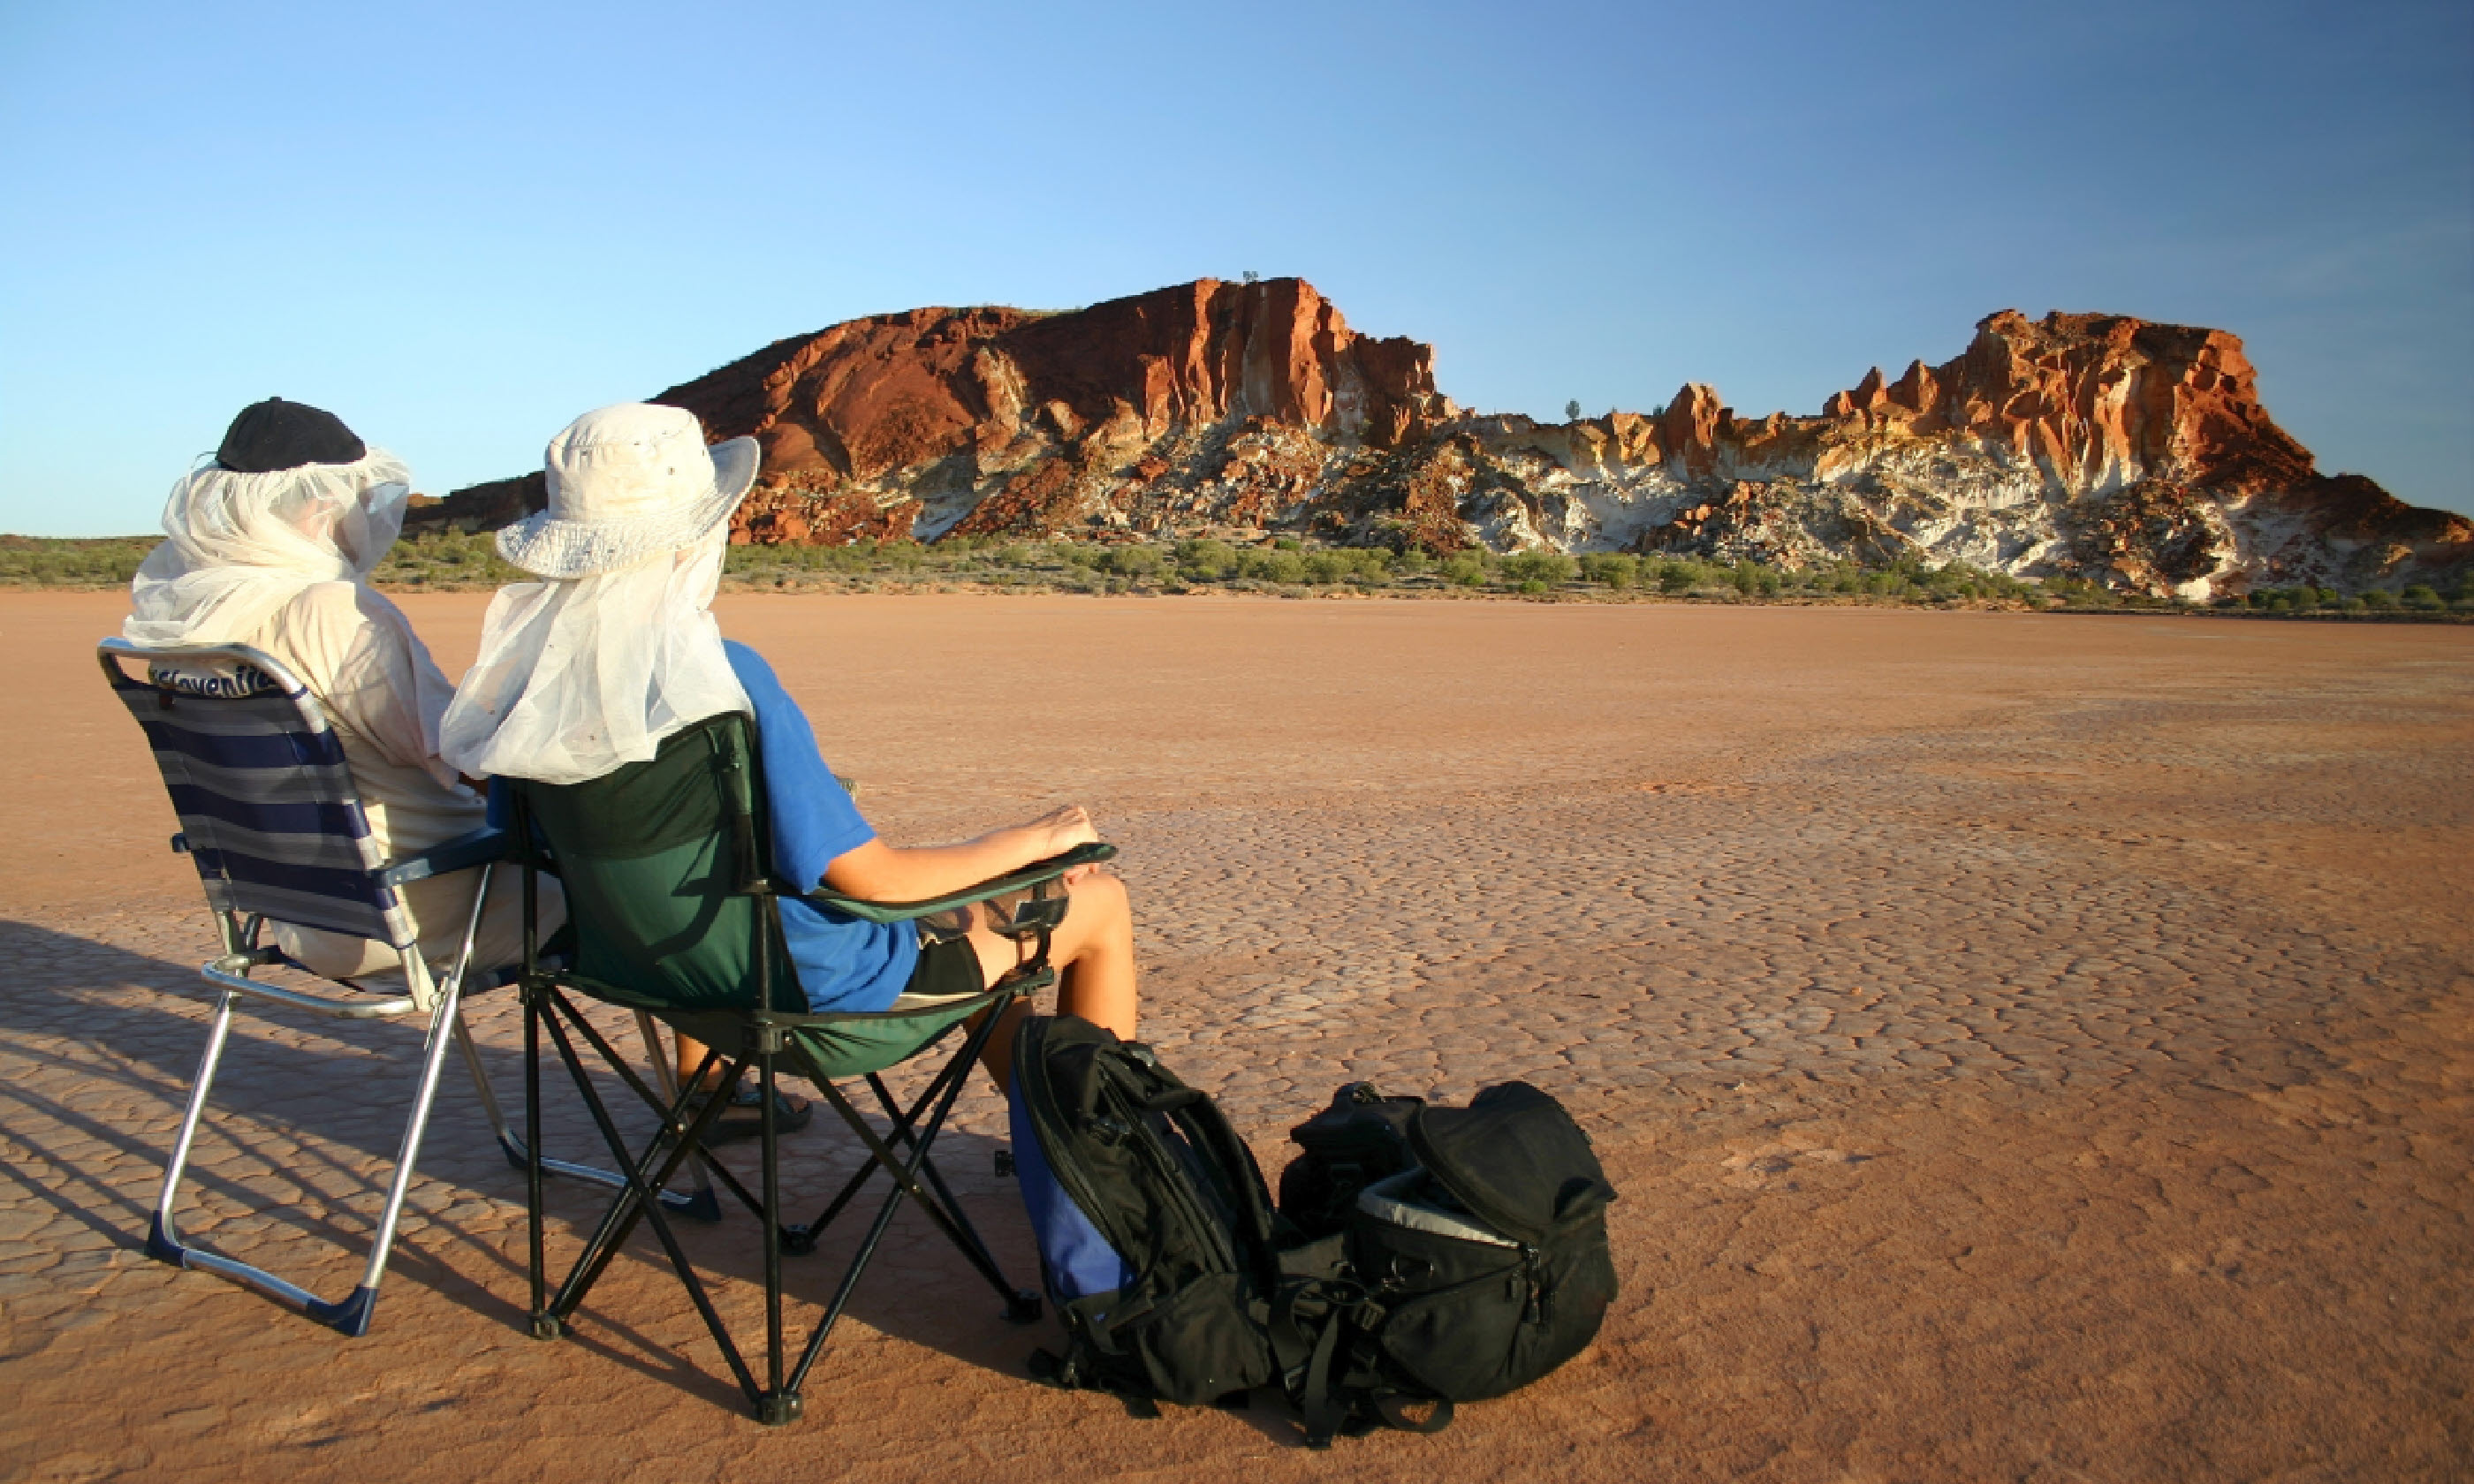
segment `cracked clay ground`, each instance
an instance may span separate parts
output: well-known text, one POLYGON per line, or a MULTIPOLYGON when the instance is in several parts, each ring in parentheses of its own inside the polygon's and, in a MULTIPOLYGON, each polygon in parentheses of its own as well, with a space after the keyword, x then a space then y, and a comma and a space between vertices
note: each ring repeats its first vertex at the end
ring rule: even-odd
MULTIPOLYGON (((1103 1398, 1037 1389, 987 1290, 908 1216, 809 1385, 806 1422, 769 1432, 742 1417, 714 1351, 641 1233, 565 1344, 525 1337, 521 1183, 488 1144, 470 1085, 448 1081, 374 1332, 348 1342, 216 1278, 150 1263, 135 1243, 204 1023, 192 967, 209 946, 193 877, 161 849, 172 820, 134 732, 94 677, 85 645, 118 623, 116 595, 6 595, 0 620, 20 670, 0 706, 14 790, 0 849, 0 1479, 1295 1479, 2221 1480, 2443 1480, 2474 1471, 2467 1113, 2474 1062, 2474 630, 2051 615, 1230 599, 725 598, 723 629, 767 652, 888 837, 936 839, 1079 799, 1120 844, 1140 917, 1148 1033, 1174 1068, 1219 1095, 1275 1174, 1286 1129, 1349 1077, 1439 1097, 1522 1076, 1561 1095, 1591 1132, 1623 1196, 1610 1218, 1624 1292, 1592 1351, 1431 1439, 1391 1434, 1308 1454, 1274 1408, 1134 1421, 1103 1398)), ((251 1016, 235 1031, 220 1121, 200 1142, 189 1231, 339 1292, 358 1266, 417 1035, 251 1016)), ((946 1160, 1007 1262, 1032 1271, 1013 1189, 989 1172, 1004 1105, 975 1085, 946 1160)), ((760 1296, 748 1221, 690 1235, 742 1322, 760 1296)), ((451 674, 470 658, 484 597, 406 600, 451 674)), ((852 1161, 822 1121, 791 1141, 791 1188, 811 1199, 852 1161)), ((493 997, 473 1021, 503 1090, 517 1089, 517 1020, 493 997)), ((832 1249, 789 1269, 797 1319, 830 1283, 832 1249)), ((553 1185, 556 1244, 594 1211, 590 1191, 553 1185)), ((589 1153, 571 1097, 550 1121, 558 1152, 589 1153)))

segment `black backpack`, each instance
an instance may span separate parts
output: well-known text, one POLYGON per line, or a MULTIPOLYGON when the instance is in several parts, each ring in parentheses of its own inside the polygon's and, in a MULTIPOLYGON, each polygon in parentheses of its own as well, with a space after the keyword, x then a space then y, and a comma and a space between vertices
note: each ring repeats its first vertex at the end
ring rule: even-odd
POLYGON ((1370 1082, 1346 1083, 1333 1096, 1330 1107, 1291 1130, 1291 1138, 1302 1152, 1281 1171, 1277 1208, 1310 1238, 1344 1232, 1364 1186, 1414 1167, 1418 1161, 1407 1137, 1407 1122, 1424 1104, 1419 1098, 1383 1096, 1370 1082))
POLYGON ((1309 1447, 1381 1424, 1431 1432, 1449 1423, 1452 1403, 1499 1396, 1547 1375, 1590 1343, 1617 1291, 1602 1214, 1614 1194, 1585 1135, 1554 1098, 1524 1082, 1485 1088, 1467 1109, 1426 1107, 1413 1099, 1384 1099, 1365 1083, 1343 1088, 1329 1110, 1294 1131, 1302 1152, 1281 1178, 1298 1225, 1324 1226, 1342 1209, 1345 1265, 1335 1276, 1294 1276, 1277 1292, 1273 1328, 1287 1391, 1305 1416, 1309 1447), (1434 1403, 1422 1420, 1412 1414, 1419 1401, 1434 1403))
POLYGON ((1052 1385, 1109 1390, 1141 1414, 1155 1415, 1152 1400, 1191 1404, 1233 1401, 1275 1376, 1267 1326, 1286 1232, 1251 1153, 1209 1098, 1162 1066, 1150 1049, 1076 1017, 1027 1017, 1015 1034, 1011 1107, 1014 1167, 1040 1248, 1045 1284, 1068 1333, 1065 1355, 1040 1352, 1031 1358, 1034 1376, 1052 1385))

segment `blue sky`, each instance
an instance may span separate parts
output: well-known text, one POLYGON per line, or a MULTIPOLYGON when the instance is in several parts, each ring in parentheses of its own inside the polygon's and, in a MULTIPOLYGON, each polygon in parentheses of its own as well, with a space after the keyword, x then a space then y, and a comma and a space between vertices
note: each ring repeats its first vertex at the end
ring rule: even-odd
POLYGON ((1990 311, 2101 310, 2231 329, 2247 341, 2269 410, 2333 470, 2366 472, 2407 500, 2474 513, 2474 7, 2449 3, 1629 6, 232 5, 10 0, 0 29, 0 530, 79 536, 153 530, 163 491, 242 404, 272 394, 323 404, 407 458, 430 492, 535 467, 547 435, 587 407, 649 395, 776 339, 859 315, 937 302, 1064 307, 1246 269, 1311 279, 1363 330, 1432 342, 1443 390, 1481 410, 1643 409, 1702 379, 1743 413, 1809 412, 1870 367, 1952 357, 1990 311))

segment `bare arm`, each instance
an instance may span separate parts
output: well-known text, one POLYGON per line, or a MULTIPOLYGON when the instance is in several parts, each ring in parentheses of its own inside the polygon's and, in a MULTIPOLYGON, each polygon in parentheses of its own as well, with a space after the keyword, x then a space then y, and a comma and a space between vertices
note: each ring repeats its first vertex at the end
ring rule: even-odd
POLYGON ((825 871, 825 884, 835 891, 863 900, 893 902, 920 901, 960 891, 1098 838, 1085 809, 1074 804, 1024 825, 999 829, 966 843, 935 847, 895 848, 876 839, 834 858, 825 871))

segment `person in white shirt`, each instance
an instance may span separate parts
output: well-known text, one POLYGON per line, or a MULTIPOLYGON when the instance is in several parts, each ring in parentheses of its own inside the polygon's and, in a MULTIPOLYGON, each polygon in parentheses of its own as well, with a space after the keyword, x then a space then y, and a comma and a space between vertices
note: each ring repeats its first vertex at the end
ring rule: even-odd
MULTIPOLYGON (((331 413, 275 397, 244 409, 231 423, 212 462, 177 481, 163 512, 166 540, 146 558, 133 580, 126 637, 148 646, 239 643, 261 650, 292 671, 312 692, 338 735, 376 847, 388 858, 420 851, 482 826, 485 801, 439 756, 439 727, 454 691, 400 609, 367 581, 400 532, 410 487, 407 467, 385 449, 368 446, 331 413)), ((477 875, 460 872, 402 888, 426 961, 444 970, 459 947, 477 875)), ((271 924, 276 945, 313 973, 353 980, 399 968, 394 950, 367 939, 279 922, 271 924)), ((513 963, 521 952, 520 874, 498 872, 475 945, 476 965, 513 963)), ((565 921, 555 882, 545 879, 544 932, 565 921)))

